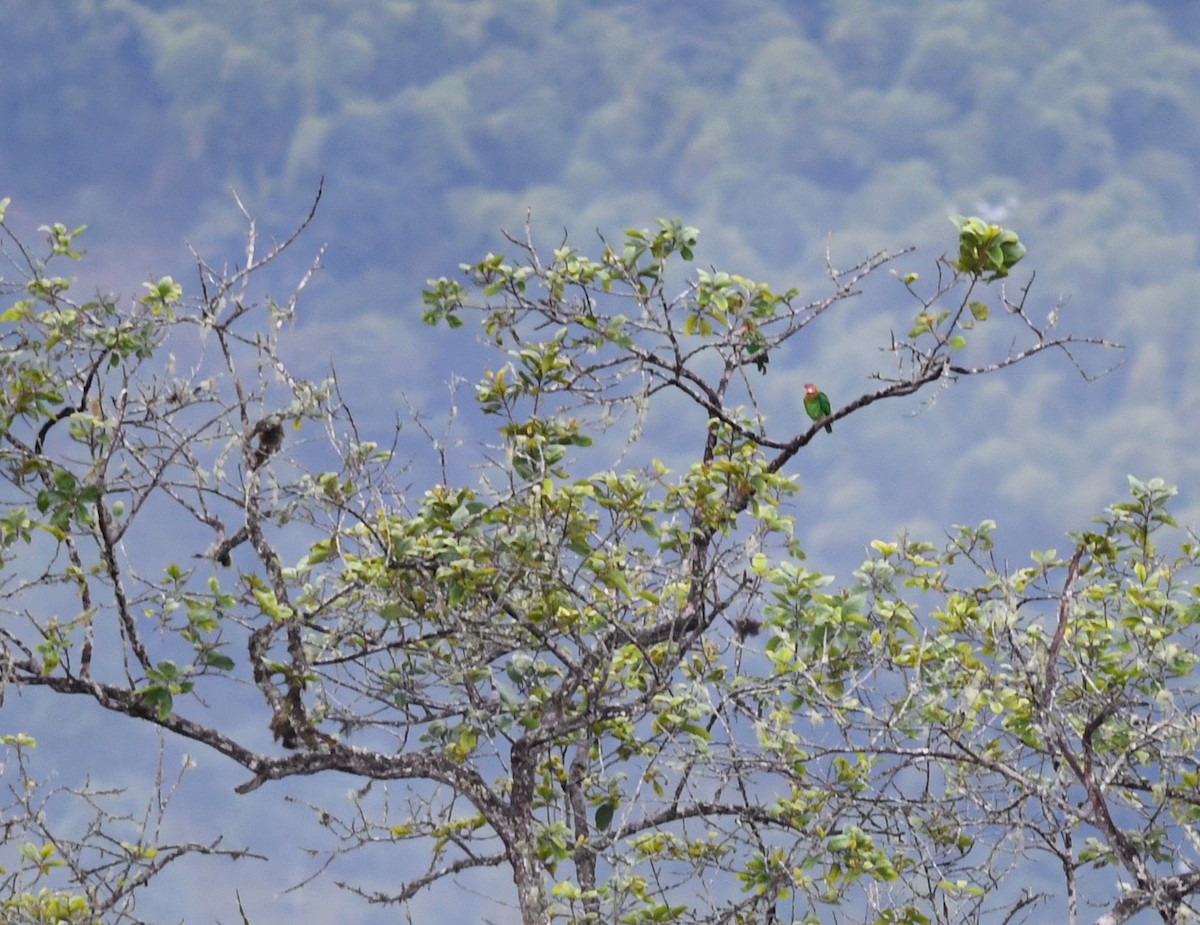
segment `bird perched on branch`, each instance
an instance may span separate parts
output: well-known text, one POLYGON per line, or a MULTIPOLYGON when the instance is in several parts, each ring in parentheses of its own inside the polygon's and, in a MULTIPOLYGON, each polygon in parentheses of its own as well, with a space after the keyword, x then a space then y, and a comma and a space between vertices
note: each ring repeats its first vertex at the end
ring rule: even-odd
POLYGON ((251 439, 257 438, 257 444, 253 450, 250 466, 252 470, 256 470, 283 446, 284 430, 279 418, 271 416, 259 420, 250 435, 251 439))
MULTIPOLYGON (((813 421, 818 422, 827 417, 831 414, 831 405, 827 395, 819 390, 816 385, 810 383, 805 385, 803 405, 808 415, 813 421)), ((828 433, 832 433, 832 423, 826 422, 825 429, 828 433)))

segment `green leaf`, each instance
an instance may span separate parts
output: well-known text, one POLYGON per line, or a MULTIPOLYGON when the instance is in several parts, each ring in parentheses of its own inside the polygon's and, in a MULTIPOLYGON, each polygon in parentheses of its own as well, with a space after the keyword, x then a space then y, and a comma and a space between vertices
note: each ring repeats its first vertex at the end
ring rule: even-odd
POLYGON ((181 285, 175 282, 171 276, 165 276, 156 281, 143 283, 143 287, 148 290, 148 294, 139 300, 142 304, 147 305, 155 316, 165 313, 170 318, 170 312, 168 306, 178 301, 182 296, 183 290, 181 285))
POLYGON ((577 900, 583 897, 583 891, 576 885, 568 881, 559 881, 552 889, 552 895, 556 897, 571 900, 577 900))
POLYGON ((842 834, 829 839, 827 846, 831 852, 839 853, 847 851, 850 847, 852 843, 852 838, 847 834, 842 834))
POLYGON ((232 658, 222 653, 214 651, 207 651, 202 654, 199 660, 202 664, 220 671, 230 671, 235 667, 235 663, 232 658))
POLYGON ((333 542, 329 539, 325 539, 314 543, 310 548, 307 558, 310 565, 318 564, 327 560, 334 554, 335 550, 333 542))
POLYGON ((155 709, 160 719, 165 720, 170 716, 173 708, 173 698, 171 693, 168 689, 158 685, 152 685, 141 691, 141 695, 148 705, 155 709))
POLYGON ((606 831, 611 824, 614 814, 616 808, 616 804, 610 801, 602 804, 598 806, 595 812, 595 822, 596 828, 600 831, 606 831))
POLYGON ((382 607, 379 612, 380 619, 390 622, 401 619, 405 616, 408 611, 404 604, 397 602, 392 602, 382 607))

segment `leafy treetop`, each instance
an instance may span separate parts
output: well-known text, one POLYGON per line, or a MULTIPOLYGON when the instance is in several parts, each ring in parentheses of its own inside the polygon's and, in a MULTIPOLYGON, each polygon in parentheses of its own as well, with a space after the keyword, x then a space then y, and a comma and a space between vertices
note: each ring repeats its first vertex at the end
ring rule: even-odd
MULTIPOLYGON (((1200 887, 1179 846, 1196 836, 1193 544, 1168 558, 1155 538, 1172 527, 1165 485, 1131 481, 1131 500, 1113 508, 1063 556, 1049 550, 1014 572, 993 560, 992 524, 957 529, 942 548, 910 538, 878 542, 847 588, 808 568, 786 504, 797 488, 786 468, 822 428, 801 414, 769 421, 757 400, 762 374, 781 376, 788 347, 901 255, 882 252, 845 271, 829 267, 831 293, 813 301, 714 268, 677 281, 675 264, 692 259, 697 231, 670 219, 588 256, 567 242, 543 254, 530 235, 510 239, 519 259, 491 255, 427 286, 424 317, 456 327, 474 316, 503 361, 476 382, 477 407, 497 424, 501 450, 482 450, 478 482, 401 491, 392 450, 360 433, 335 381, 309 382, 290 372, 278 346, 316 261, 286 302, 259 298, 251 283, 297 236, 261 252, 253 221, 240 267, 224 272, 198 258, 199 296, 187 297, 172 278, 151 280, 146 296, 123 309, 109 296, 80 302, 51 267, 79 257, 75 232, 50 228, 48 253, 37 256, 9 234, 0 400, 0 561, 5 571, 0 657, 7 682, 79 698, 210 747, 247 769, 240 792, 334 770, 401 788, 404 800, 377 799, 370 788, 313 809, 342 852, 384 843, 424 859, 386 891, 347 885, 373 903, 402 903, 448 879, 503 865, 523 922, 1005 921, 1045 895, 997 893, 1004 874, 1046 854, 1057 861, 1072 918, 1083 864, 1118 865, 1131 888, 1105 892, 1112 923, 1149 907, 1171 922, 1200 887), (577 456, 628 410, 637 425, 672 395, 696 408, 693 461, 677 470, 655 459, 636 469, 584 468, 577 456), (200 553, 161 560, 164 517, 174 537, 200 553)), ((886 347, 893 362, 869 390, 832 410, 838 420, 878 402, 1007 368, 1049 350, 1069 357, 1092 341, 1033 324, 1020 298, 986 288, 1022 255, 1016 236, 1002 231, 974 265, 963 256, 988 227, 962 223, 958 261, 938 260, 933 285, 900 274, 917 307, 886 347), (974 334, 982 324, 1011 326, 1010 351, 989 357, 974 334)), ((104 814, 88 836, 29 849, 5 884, 11 914, 74 921, 132 918, 131 899, 167 858, 217 847, 133 842, 119 883, 107 877, 104 814)), ((25 831, 46 824, 27 803, 25 831)))

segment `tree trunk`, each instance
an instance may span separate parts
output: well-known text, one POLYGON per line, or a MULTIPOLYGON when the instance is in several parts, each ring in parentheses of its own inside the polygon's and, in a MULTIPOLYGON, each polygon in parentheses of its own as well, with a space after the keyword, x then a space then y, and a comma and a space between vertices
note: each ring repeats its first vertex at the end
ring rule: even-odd
POLYGON ((509 831, 503 834, 517 892, 523 925, 550 925, 550 910, 541 863, 537 855, 537 847, 533 824, 534 778, 535 761, 529 753, 530 745, 526 740, 514 744, 511 755, 512 769, 511 814, 509 831))

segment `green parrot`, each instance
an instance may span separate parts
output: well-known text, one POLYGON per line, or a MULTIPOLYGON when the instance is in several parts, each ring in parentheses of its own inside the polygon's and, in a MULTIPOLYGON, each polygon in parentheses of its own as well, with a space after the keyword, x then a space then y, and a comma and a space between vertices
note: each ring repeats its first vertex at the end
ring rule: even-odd
MULTIPOLYGON (((804 408, 811 419, 816 422, 831 415, 831 404, 826 394, 818 390, 816 385, 810 383, 805 385, 804 394, 804 408)), ((825 429, 828 433, 832 433, 832 423, 825 423, 825 429)))

